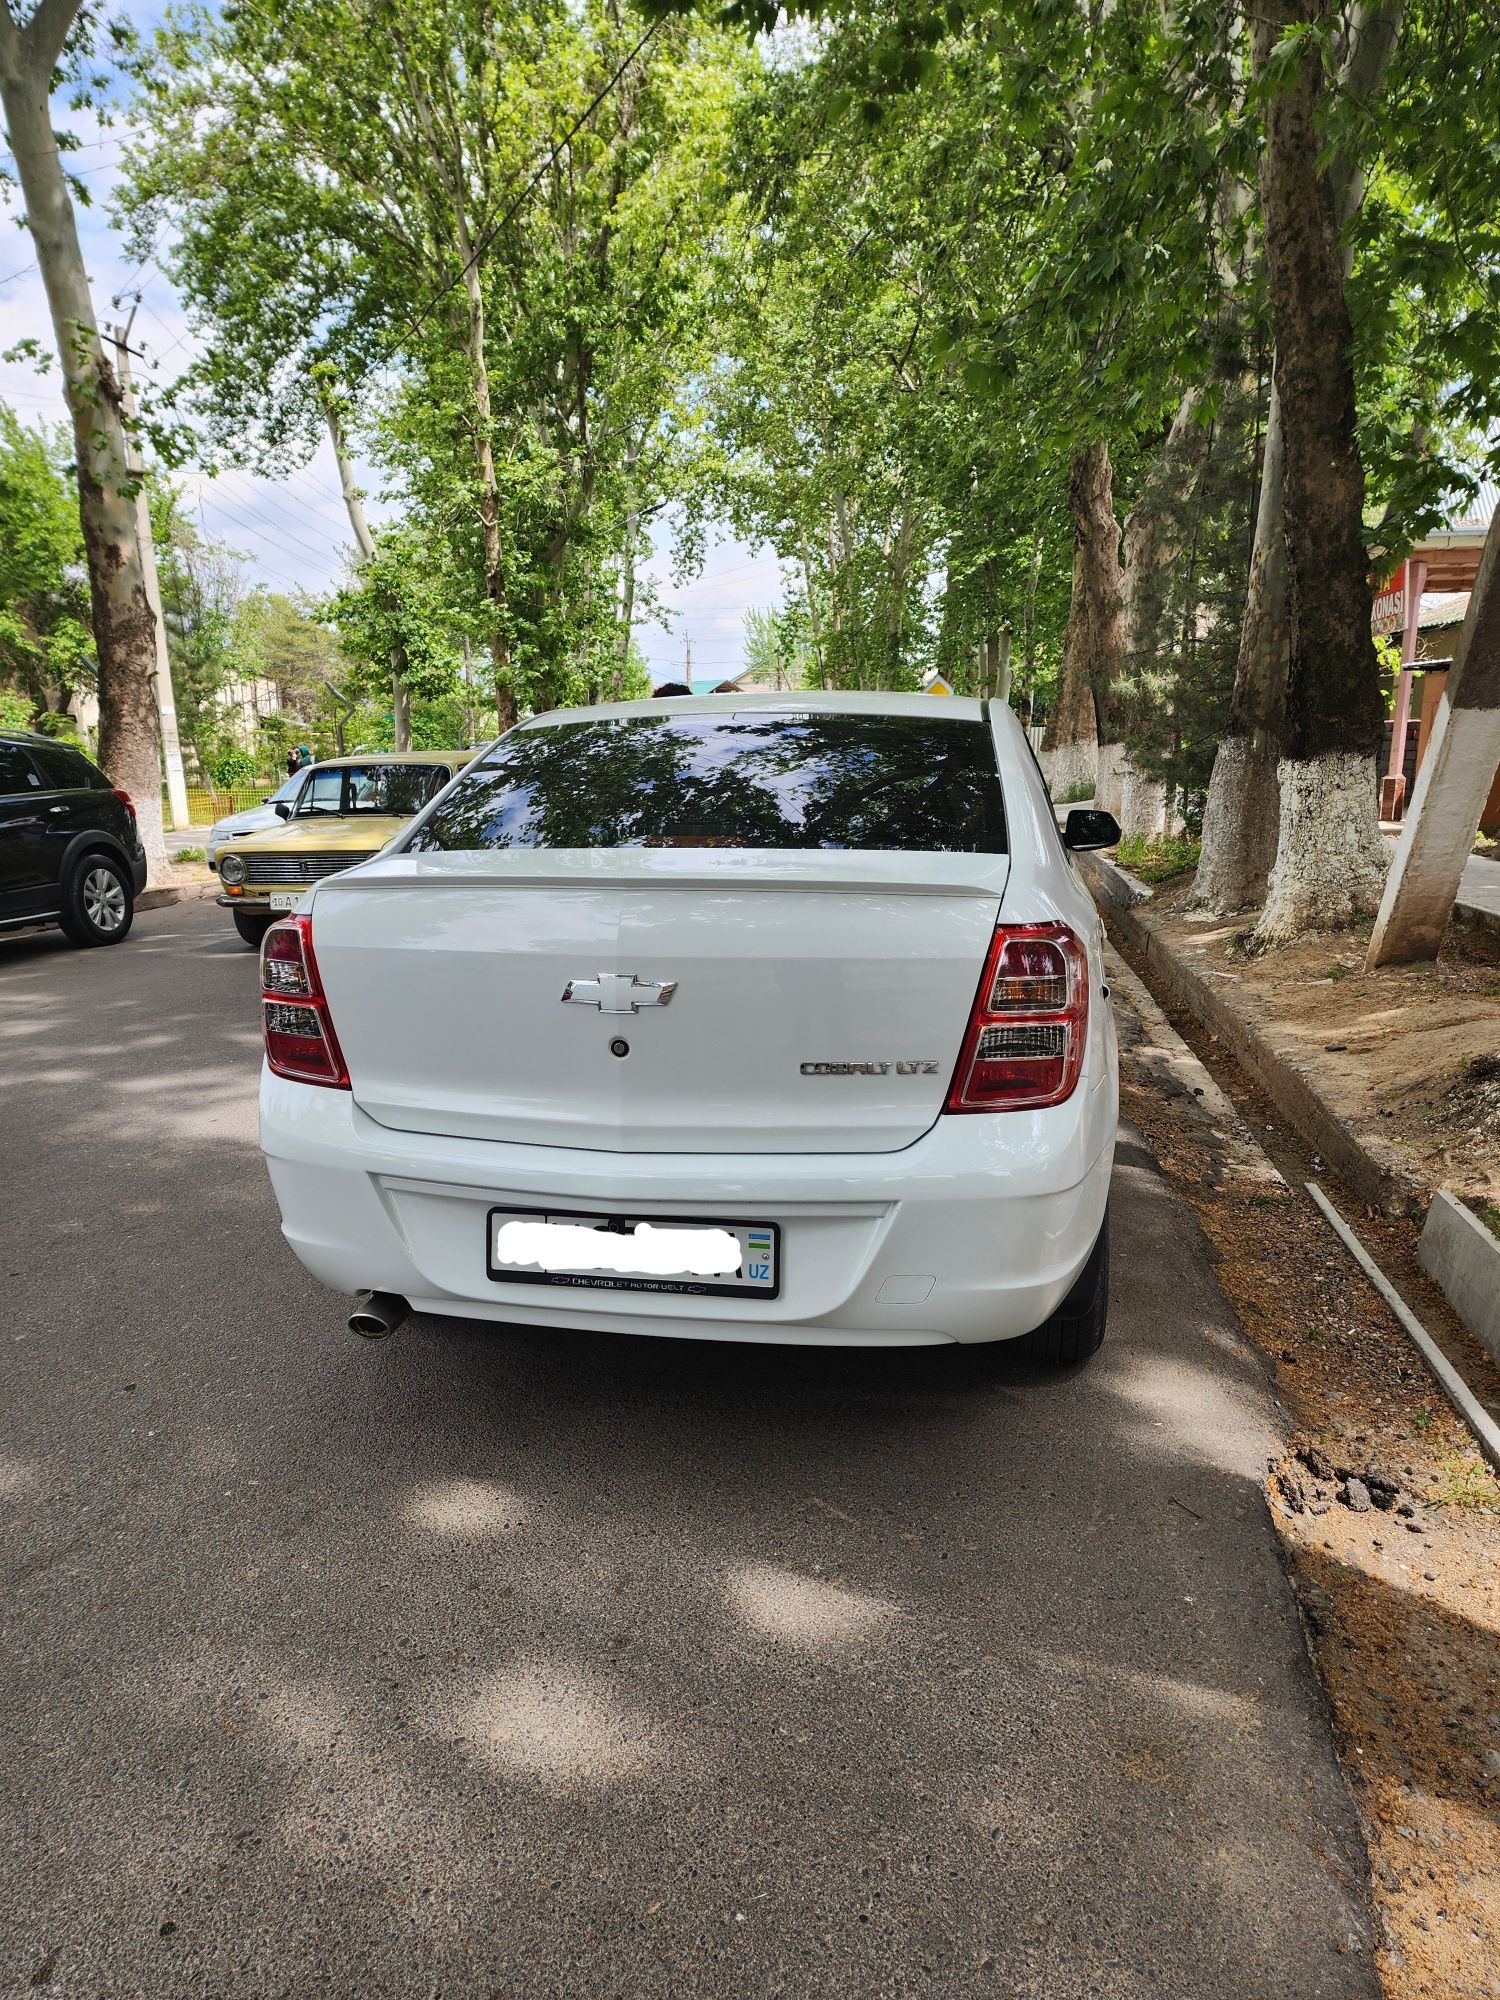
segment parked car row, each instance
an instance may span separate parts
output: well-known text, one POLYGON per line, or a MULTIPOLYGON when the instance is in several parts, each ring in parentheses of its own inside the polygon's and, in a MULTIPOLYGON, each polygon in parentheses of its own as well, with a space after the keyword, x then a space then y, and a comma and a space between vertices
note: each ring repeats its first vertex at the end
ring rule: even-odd
MULTIPOLYGON (((0 730, 0 931, 60 927, 77 944, 119 943, 131 929, 135 898, 145 886, 148 867, 132 801, 78 748, 35 732, 0 730)), ((217 901, 232 913, 239 936, 256 948, 275 916, 296 908, 313 883, 372 856, 391 840, 476 753, 472 750, 366 754, 307 767, 285 780, 261 804, 217 821, 207 837, 206 858, 224 885, 217 901)))
POLYGON ((415 751, 400 753, 370 753, 318 763, 290 780, 291 796, 277 794, 256 812, 269 811, 270 830, 234 834, 218 843, 210 859, 223 887, 217 902, 232 912, 235 928, 247 944, 257 947, 275 917, 298 908, 313 884, 371 857, 388 844, 477 753, 473 751, 415 751))

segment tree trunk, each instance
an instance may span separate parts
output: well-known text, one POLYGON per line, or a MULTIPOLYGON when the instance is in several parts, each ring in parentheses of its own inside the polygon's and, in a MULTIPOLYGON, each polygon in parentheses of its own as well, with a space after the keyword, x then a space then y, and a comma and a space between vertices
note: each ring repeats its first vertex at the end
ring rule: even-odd
POLYGON ((991 698, 1005 705, 1009 705, 1012 675, 1013 632, 1007 624, 999 634, 993 657, 994 673, 989 689, 991 698))
POLYGON ((1063 646, 1062 672, 1058 696, 1048 721, 1043 741, 1050 789, 1057 802, 1065 804, 1070 796, 1091 796, 1097 785, 1099 750, 1095 709, 1088 673, 1087 616, 1084 597, 1082 552, 1075 534, 1071 596, 1063 646))
POLYGON ((1074 455, 1069 484, 1069 503, 1081 563, 1074 579, 1082 584, 1087 679, 1092 694, 1098 746, 1096 799, 1103 810, 1119 810, 1125 754, 1118 684, 1125 666, 1125 631, 1119 529, 1113 506, 1111 461, 1107 444, 1100 440, 1074 455))
POLYGON ((1279 398, 1273 381, 1269 402, 1258 507, 1228 728, 1216 754, 1204 815, 1201 851, 1191 905, 1212 915, 1227 915, 1262 901, 1276 853, 1280 813, 1277 761, 1283 710, 1288 645, 1286 556, 1282 514, 1283 436, 1279 398))
MULTIPOLYGON (((1168 577, 1182 546, 1173 514, 1188 501, 1202 473, 1209 433, 1196 419, 1204 392, 1196 387, 1184 394, 1166 438, 1150 469, 1124 525, 1122 575, 1125 667, 1133 680, 1154 670, 1161 653, 1168 577)), ((1164 782, 1139 769, 1128 759, 1120 763, 1120 794, 1115 809, 1124 833, 1152 838, 1166 831, 1168 791, 1164 782)))
MULTIPOLYGON (((1192 906, 1214 915, 1227 915, 1263 901, 1279 842, 1278 750, 1283 714, 1288 653, 1287 578, 1282 510, 1283 436, 1280 399, 1273 380, 1268 411, 1259 502, 1228 732, 1216 755, 1205 812, 1201 852, 1192 906)), ((1403 14, 1402 0, 1378 0, 1353 8, 1340 76, 1340 90, 1362 100, 1378 88, 1397 41, 1403 14)), ((1339 230, 1359 212, 1365 181, 1356 161, 1337 151, 1328 166, 1339 230)), ((1352 246, 1345 242, 1341 254, 1345 280, 1352 264, 1352 246)))
MULTIPOLYGON (((1375 762, 1384 721, 1379 672, 1370 632, 1371 594, 1362 520, 1364 480, 1357 442, 1352 329, 1345 297, 1343 256, 1333 186, 1319 162, 1322 58, 1313 43, 1267 103, 1260 179, 1285 458, 1283 488, 1290 639, 1280 766, 1281 816, 1278 850, 1256 938, 1267 945, 1376 912, 1387 859, 1378 828, 1375 762)), ((1282 31, 1325 18, 1330 0, 1266 0, 1252 31, 1256 72, 1262 73, 1282 31)))
POLYGON ((138 547, 118 383, 101 344, 69 194, 49 117, 53 73, 77 9, 75 0, 43 0, 22 32, 5 0, 0 0, 0 96, 31 235, 45 287, 74 435, 81 524, 90 584, 92 623, 98 660, 99 760, 114 781, 130 792, 150 869, 156 875, 168 865, 161 794, 160 740, 153 685, 157 647, 138 547))
POLYGON ((620 625, 618 664, 613 680, 613 699, 622 699, 629 665, 636 589, 636 545, 641 531, 635 480, 639 454, 638 443, 633 433, 627 444, 624 461, 628 492, 621 580, 620 625))
POLYGON ((115 329, 116 366, 121 395, 128 472, 136 486, 135 509, 137 543, 147 603, 151 613, 155 646, 155 667, 153 683, 172 830, 186 833, 191 823, 177 721, 175 693, 160 592, 143 459, 135 431, 137 412, 130 374, 127 326, 115 329))
POLYGON ((1027 723, 1031 723, 1035 709, 1035 606, 1044 553, 1044 540, 1039 532, 1035 537, 1032 561, 1029 568, 1022 610, 1022 683, 1027 705, 1027 723))
POLYGON ((485 344, 485 312, 478 263, 460 218, 460 251, 465 263, 466 331, 474 410, 473 440, 479 488, 485 593, 491 608, 492 622, 489 643, 494 679, 497 719, 501 734, 515 726, 518 710, 512 681, 509 646, 505 628, 507 588, 499 520, 498 483, 491 440, 492 408, 485 344))
MULTIPOLYGON (((331 387, 320 380, 318 388, 331 438, 342 495, 361 562, 367 565, 374 559, 375 546, 343 429, 337 399, 331 387)), ((395 751, 405 751, 411 748, 409 698, 404 676, 406 662, 403 649, 395 647, 390 655, 393 713, 393 739, 395 751)))

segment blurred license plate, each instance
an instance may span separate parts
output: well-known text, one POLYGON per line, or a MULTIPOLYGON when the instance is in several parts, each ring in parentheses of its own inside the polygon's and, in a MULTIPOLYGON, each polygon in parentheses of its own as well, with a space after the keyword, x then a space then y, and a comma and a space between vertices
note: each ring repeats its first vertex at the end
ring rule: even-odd
POLYGON ((773 1224, 673 1218, 609 1217, 564 1212, 499 1209, 489 1211, 487 1223, 488 1277, 498 1282, 546 1284, 583 1288, 692 1294, 699 1296, 776 1298, 779 1291, 779 1227, 773 1224))
POLYGON ((274 910, 292 910, 298 908, 305 894, 304 890, 272 892, 268 898, 269 907, 274 910))

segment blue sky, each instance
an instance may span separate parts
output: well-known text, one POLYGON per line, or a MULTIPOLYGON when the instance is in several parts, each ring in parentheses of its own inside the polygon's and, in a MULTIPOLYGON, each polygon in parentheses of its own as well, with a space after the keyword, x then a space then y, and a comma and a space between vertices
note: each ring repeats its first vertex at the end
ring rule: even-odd
MULTIPOLYGON (((245 580, 283 590, 327 591, 342 573, 351 541, 331 454, 325 445, 307 467, 289 478, 265 479, 237 470, 210 477, 191 464, 177 475, 206 535, 241 554, 245 580)), ((686 585, 671 581, 671 527, 662 528, 648 572, 668 623, 637 627, 636 638, 658 678, 681 677, 689 642, 694 676, 725 677, 741 667, 744 617, 751 608, 781 601, 780 571, 775 556, 727 537, 710 544, 701 573, 686 585)), ((122 316, 110 303, 115 294, 143 294, 130 341, 145 357, 132 363, 140 374, 165 385, 194 353, 194 340, 168 280, 154 261, 142 267, 124 254, 124 244, 108 219, 108 203, 122 146, 121 132, 101 127, 91 115, 57 110, 58 122, 82 142, 70 164, 91 192, 90 206, 77 208, 79 231, 101 325, 122 316)), ((25 338, 37 338, 50 352, 51 332, 44 294, 14 190, 0 186, 0 354, 25 338)), ((55 369, 40 374, 30 362, 0 362, 0 396, 27 422, 66 416, 55 369)), ((145 6, 132 11, 138 26, 150 26, 160 10, 145 6)), ((0 166, 11 167, 10 155, 0 147, 0 166)), ((383 511, 370 495, 373 517, 383 511)))

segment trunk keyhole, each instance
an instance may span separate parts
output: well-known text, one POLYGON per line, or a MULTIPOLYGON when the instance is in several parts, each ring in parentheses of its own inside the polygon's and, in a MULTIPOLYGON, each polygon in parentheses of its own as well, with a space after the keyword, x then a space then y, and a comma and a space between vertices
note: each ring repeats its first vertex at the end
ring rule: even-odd
POLYGON ((610 1043, 610 1051, 616 1058, 624 1058, 630 1053, 630 1046, 627 1040, 621 1037, 616 1037, 610 1043))

